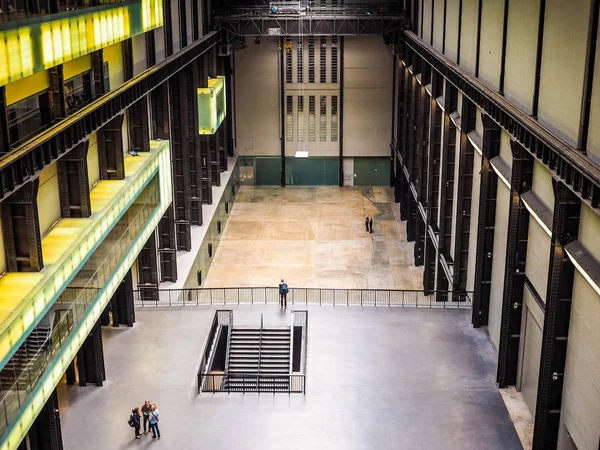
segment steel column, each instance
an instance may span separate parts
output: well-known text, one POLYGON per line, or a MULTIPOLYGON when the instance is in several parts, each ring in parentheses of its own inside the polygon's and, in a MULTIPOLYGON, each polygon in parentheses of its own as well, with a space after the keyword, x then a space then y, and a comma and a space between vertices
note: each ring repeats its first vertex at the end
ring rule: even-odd
POLYGON ((575 268, 566 254, 564 246, 578 237, 581 208, 581 202, 563 182, 553 180, 555 198, 552 227, 551 248, 543 332, 533 440, 533 450, 556 450, 561 411, 565 366, 567 354, 569 330, 575 268))
POLYGON ((173 204, 171 204, 161 219, 159 223, 156 231, 158 239, 158 250, 160 265, 160 282, 173 282, 177 281, 177 259, 176 254, 177 250, 176 245, 174 211, 173 204))
POLYGON ((156 232, 153 233, 143 247, 138 256, 137 261, 137 286, 142 300, 153 300, 158 298, 159 272, 157 244, 156 232))
POLYGON ((279 37, 279 63, 278 67, 279 71, 279 98, 280 106, 279 104, 280 112, 280 144, 281 166, 281 172, 280 185, 284 188, 286 184, 285 182, 286 178, 285 173, 285 143, 286 139, 285 132, 285 77, 285 60, 284 37, 279 37))
POLYGON ((339 126, 338 140, 339 146, 339 166, 338 170, 339 184, 341 188, 344 184, 343 162, 344 156, 344 111, 344 40, 344 36, 338 37, 339 59, 338 65, 339 93, 338 98, 339 106, 338 104, 339 126))
POLYGON ((124 165, 124 156, 122 127, 124 115, 119 115, 101 128, 97 134, 98 156, 99 161, 100 177, 101 180, 122 180, 125 178, 124 165))
POLYGON ((137 152, 146 152, 150 151, 150 140, 149 117, 148 96, 145 96, 131 106, 128 111, 129 144, 129 148, 137 152))
POLYGON ((511 146, 513 157, 511 176, 511 194, 507 236, 504 287, 498 357, 497 381, 501 389, 516 383, 522 312, 529 219, 529 214, 521 199, 521 194, 531 189, 533 177, 533 158, 517 141, 511 141, 511 146))
POLYGON ((66 218, 85 218, 90 217, 91 213, 90 191, 88 173, 87 159, 88 145, 89 141, 86 141, 73 149, 57 162, 57 167, 59 186, 59 192, 61 207, 61 217, 66 218))
POLYGON ((497 176, 491 166, 490 159, 498 155, 500 143, 500 127, 487 115, 483 113, 483 144, 482 167, 480 173, 481 178, 479 208, 479 218, 477 230, 477 240, 473 308, 472 321, 475 328, 486 325, 488 321, 493 253, 494 229, 496 205, 497 176))

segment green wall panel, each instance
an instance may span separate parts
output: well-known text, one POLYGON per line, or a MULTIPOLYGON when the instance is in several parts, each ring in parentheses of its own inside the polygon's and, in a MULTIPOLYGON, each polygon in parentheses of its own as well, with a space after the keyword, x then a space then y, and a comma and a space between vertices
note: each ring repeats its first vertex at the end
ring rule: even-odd
POLYGON ((354 185, 359 186, 385 186, 389 185, 390 179, 390 159, 386 157, 379 157, 375 158, 354 158, 354 185))
POLYGON ((280 185, 281 161, 279 157, 256 157, 254 163, 255 171, 254 173, 255 185, 280 185))

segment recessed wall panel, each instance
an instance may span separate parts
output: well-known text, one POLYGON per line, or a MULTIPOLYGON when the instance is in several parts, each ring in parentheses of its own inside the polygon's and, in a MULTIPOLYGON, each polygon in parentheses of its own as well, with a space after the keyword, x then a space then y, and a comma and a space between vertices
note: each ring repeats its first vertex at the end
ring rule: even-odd
POLYGON ((507 35, 504 91, 506 98, 526 112, 531 114, 534 88, 539 10, 539 1, 523 0, 511 0, 509 4, 508 19, 508 31, 507 35))
POLYGON ((442 52, 442 48, 444 36, 444 4, 445 0, 432 0, 434 5, 433 40, 433 47, 440 52, 442 52))
POLYGON ((568 429, 574 442, 579 449, 595 449, 598 444, 598 438, 600 432, 600 379, 598 375, 600 371, 600 297, 582 275, 576 272, 574 281, 568 344, 562 404, 561 417, 568 429))
POLYGON ((535 307, 539 310, 539 306, 535 303, 535 299, 526 287, 524 289, 524 302, 526 306, 523 310, 523 318, 525 322, 524 331, 523 354, 519 369, 521 373, 521 391, 524 399, 533 417, 535 411, 538 385, 541 349, 543 323, 538 323, 537 318, 540 314, 536 314, 535 307))
POLYGON ((600 45, 596 45, 596 52, 594 74, 594 82, 592 92, 590 123, 588 132, 587 153, 590 158, 598 164, 600 164, 600 45))
POLYGON ((48 232, 54 223, 60 219, 61 215, 59 189, 57 170, 57 165, 54 163, 42 170, 39 177, 39 185, 37 199, 40 234, 42 237, 48 232))
POLYGON ((89 136, 88 141, 89 142, 88 146, 87 161, 88 174, 89 188, 93 187, 99 180, 99 161, 98 157, 97 136, 95 132, 89 136))
POLYGON ((499 89, 499 85, 502 55, 503 20, 504 14, 504 2, 496 0, 482 0, 481 31, 481 40, 479 56, 480 60, 479 71, 479 78, 491 87, 497 90, 499 89))
POLYGON ((477 231, 479 209, 480 189, 481 178, 479 174, 481 169, 482 159, 479 153, 475 151, 474 154, 473 175, 470 226, 469 244, 468 263, 469 270, 467 276, 467 291, 474 291, 474 275, 476 263, 477 231))
POLYGON ((422 17, 423 19, 422 38, 427 44, 431 44, 432 19, 432 14, 433 0, 423 0, 423 4, 422 17))
POLYGON ((446 0, 446 26, 445 49, 445 55, 456 62, 458 51, 459 36, 458 34, 459 12, 459 6, 460 0, 446 0))
POLYGON ((532 190, 536 195, 545 205, 550 211, 553 211, 554 205, 554 194, 551 173, 546 169, 544 165, 536 160, 534 160, 534 164, 532 186, 532 190))
POLYGON ((490 294, 490 302, 488 324, 488 331, 494 346, 498 349, 499 343, 502 309, 506 260, 506 247, 508 231, 508 218, 510 195, 509 189, 500 181, 498 181, 495 221, 493 252, 492 263, 492 272, 490 294))
POLYGON ((478 4, 478 0, 463 0, 460 43, 460 65, 472 73, 475 73, 477 43, 478 4))
POLYGON ((557 134, 573 145, 577 142, 582 101, 582 97, 588 29, 589 25, 590 0, 572 0, 567 2, 563 0, 547 0, 546 5, 540 86, 539 109, 538 114, 540 122, 550 128, 557 134))
POLYGON ((527 251, 526 266, 525 270, 527 278, 531 282, 541 298, 545 301, 547 288, 550 259, 551 242, 550 238, 546 232, 532 216, 529 221, 529 228, 527 246, 527 251))

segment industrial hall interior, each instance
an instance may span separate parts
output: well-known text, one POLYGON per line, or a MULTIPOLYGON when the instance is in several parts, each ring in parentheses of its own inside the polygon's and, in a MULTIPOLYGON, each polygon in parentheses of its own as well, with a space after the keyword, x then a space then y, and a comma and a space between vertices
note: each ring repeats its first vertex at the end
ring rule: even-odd
POLYGON ((329 450, 600 450, 600 0, 0 0, 0 450, 252 449, 329 450))

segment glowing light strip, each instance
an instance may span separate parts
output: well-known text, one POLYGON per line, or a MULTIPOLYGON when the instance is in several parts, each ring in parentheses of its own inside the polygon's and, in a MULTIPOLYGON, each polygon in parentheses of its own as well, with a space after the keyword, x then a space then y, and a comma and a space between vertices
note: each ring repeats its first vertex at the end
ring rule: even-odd
POLYGON ((66 14, 46 16, 38 22, 18 21, 8 24, 14 28, 0 31, 0 85, 5 85, 44 70, 161 26, 163 25, 162 6, 162 0, 140 0, 122 6, 98 7, 83 11, 79 14, 52 20, 50 19, 66 14))
MULTIPOLYGON (((565 251, 573 264, 580 273, 596 292, 600 297, 600 286, 597 281, 592 278, 588 273, 581 265, 578 260, 570 251, 567 244, 565 251)), ((591 257, 587 252, 586 253, 587 257, 591 257)), ((583 248, 579 250, 584 252, 583 248)))
POLYGON ((163 141, 166 145, 166 151, 161 151, 159 157, 161 202, 120 263, 107 281, 84 318, 72 332, 69 337, 69 342, 64 345, 55 357, 52 364, 52 370, 47 370, 42 378, 26 401, 18 418, 11 426, 8 433, 4 435, 0 450, 17 450, 33 422, 60 381, 64 373, 115 292, 120 283, 160 221, 171 202, 172 184, 168 141, 163 141))
POLYGON ((545 231, 549 237, 552 237, 552 233, 551 231, 541 218, 537 214, 528 202, 521 196, 521 201, 522 199, 523 203, 531 215, 545 231))

